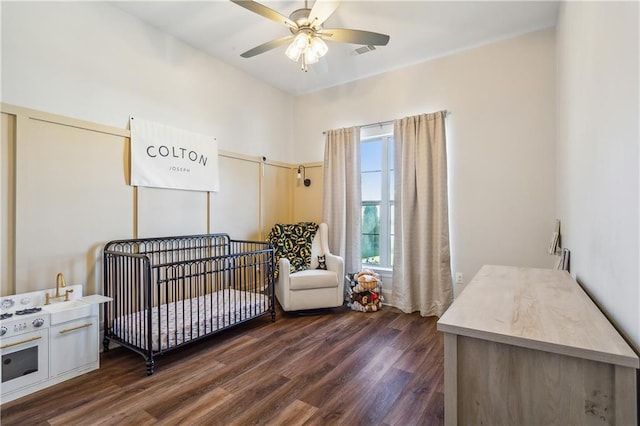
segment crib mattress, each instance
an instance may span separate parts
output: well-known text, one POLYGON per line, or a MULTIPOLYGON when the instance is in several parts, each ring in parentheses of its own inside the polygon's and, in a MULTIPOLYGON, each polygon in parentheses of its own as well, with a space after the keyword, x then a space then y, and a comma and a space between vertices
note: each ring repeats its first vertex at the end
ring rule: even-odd
MULTIPOLYGON (((157 352, 171 348, 199 337, 201 337, 239 322, 247 320, 266 312, 269 308, 269 301, 266 295, 262 294, 231 289, 226 289, 214 293, 153 307, 151 312, 152 330, 152 351, 157 352)), ((113 332, 119 338, 144 350, 148 350, 146 321, 148 309, 115 318, 113 322, 113 332)))

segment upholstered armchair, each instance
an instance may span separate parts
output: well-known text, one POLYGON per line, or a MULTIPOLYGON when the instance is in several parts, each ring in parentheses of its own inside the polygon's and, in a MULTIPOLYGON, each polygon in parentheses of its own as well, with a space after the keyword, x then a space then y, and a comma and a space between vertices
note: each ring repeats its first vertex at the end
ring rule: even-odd
MULTIPOLYGON (((344 262, 342 258, 330 253, 328 245, 328 229, 326 223, 320 223, 311 244, 310 261, 307 265, 292 268, 292 259, 287 258, 286 253, 281 255, 278 267, 279 271, 275 287, 276 296, 284 311, 297 311, 324 308, 340 307, 344 302, 344 262), (324 256, 326 269, 317 269, 319 264, 318 256, 324 256)), ((281 246, 290 247, 298 242, 280 241, 281 246)), ((294 236, 294 240, 304 240, 294 236)))

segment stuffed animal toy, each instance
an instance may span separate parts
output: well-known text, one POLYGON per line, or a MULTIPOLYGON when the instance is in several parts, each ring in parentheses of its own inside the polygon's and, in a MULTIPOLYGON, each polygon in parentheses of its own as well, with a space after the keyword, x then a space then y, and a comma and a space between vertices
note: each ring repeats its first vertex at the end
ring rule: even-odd
POLYGON ((380 310, 382 306, 383 297, 380 293, 381 289, 381 281, 379 275, 371 270, 365 269, 348 277, 352 286, 349 307, 353 310, 363 312, 374 312, 380 310))
POLYGON ((374 289, 379 287, 381 283, 380 282, 379 275, 374 273, 370 274, 358 274, 356 279, 357 283, 352 290, 355 292, 361 292, 374 289))
POLYGON ((380 294, 376 291, 365 291, 358 293, 353 293, 350 298, 351 302, 356 301, 361 304, 364 305, 375 302, 381 298, 380 294))
POLYGON ((316 269, 323 270, 327 270, 326 261, 325 256, 323 255, 321 256, 317 256, 318 261, 318 265, 316 269))
POLYGON ((366 292, 353 293, 350 298, 352 302, 357 302, 363 305, 365 305, 371 301, 372 299, 372 295, 373 293, 369 291, 364 291, 366 292))
POLYGON ((358 302, 356 301, 349 303, 350 308, 355 311, 366 312, 367 312, 367 308, 358 302))
POLYGON ((379 278, 379 275, 371 270, 369 269, 363 269, 363 270, 354 274, 354 279, 358 280, 357 279, 363 276, 372 276, 376 278, 379 278))
POLYGON ((374 303, 370 303, 366 305, 362 305, 362 304, 356 301, 352 302, 349 304, 352 310, 363 312, 375 312, 381 309, 382 305, 380 301, 378 299, 378 301, 374 303))

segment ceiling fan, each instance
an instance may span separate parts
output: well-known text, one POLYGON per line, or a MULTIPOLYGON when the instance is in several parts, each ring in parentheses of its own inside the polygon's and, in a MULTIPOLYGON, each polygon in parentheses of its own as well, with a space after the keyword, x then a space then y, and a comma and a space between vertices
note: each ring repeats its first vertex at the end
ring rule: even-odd
POLYGON ((305 0, 305 7, 294 11, 287 17, 272 9, 252 0, 230 0, 234 3, 261 16, 287 26, 292 34, 264 43, 241 54, 246 59, 268 51, 285 44, 290 43, 285 53, 290 59, 296 62, 300 61, 302 70, 306 72, 308 65, 316 62, 329 51, 323 40, 349 43, 372 46, 385 46, 391 38, 387 35, 368 31, 341 28, 337 29, 325 29, 322 24, 330 17, 340 4, 340 0, 317 0, 310 10, 305 0))

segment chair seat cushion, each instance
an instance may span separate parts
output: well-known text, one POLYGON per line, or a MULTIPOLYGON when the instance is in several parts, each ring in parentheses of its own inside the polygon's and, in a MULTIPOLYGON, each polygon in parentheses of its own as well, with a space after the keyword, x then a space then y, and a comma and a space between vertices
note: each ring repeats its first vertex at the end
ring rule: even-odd
POLYGON ((308 269, 294 273, 290 275, 290 290, 304 290, 322 288, 333 288, 338 286, 338 277, 334 271, 312 269, 308 269))

